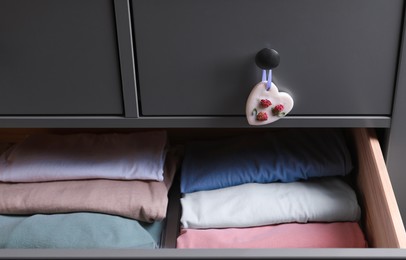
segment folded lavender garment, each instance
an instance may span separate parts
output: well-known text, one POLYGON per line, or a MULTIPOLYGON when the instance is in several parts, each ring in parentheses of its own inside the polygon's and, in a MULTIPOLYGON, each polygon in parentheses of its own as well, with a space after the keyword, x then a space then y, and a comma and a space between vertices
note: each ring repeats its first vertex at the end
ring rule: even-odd
POLYGON ((304 224, 294 223, 246 228, 212 229, 181 229, 180 235, 177 239, 177 248, 363 248, 368 246, 363 233, 357 222, 333 222, 331 223, 310 223, 304 224))
POLYGON ((176 169, 179 163, 178 156, 174 150, 167 153, 165 165, 164 181, 139 181, 103 180, 105 179, 95 180, 59 181, 50 182, 28 183, 0 183, 0 214, 24 214, 47 213, 90 212, 96 212, 117 215, 147 222, 151 222, 157 220, 161 220, 166 216, 166 212, 168 201, 168 191, 172 183, 176 169))
POLYGON ((165 148, 167 141, 166 130, 129 133, 88 134, 84 133, 60 135, 54 134, 41 134, 28 136, 25 140, 14 145, 0 156, 0 182, 31 182, 103 178, 108 179, 118 179, 133 180, 138 179, 163 181, 163 166, 165 158, 165 148))
POLYGON ((359 221, 361 212, 354 190, 339 177, 324 177, 322 178, 313 178, 308 180, 286 183, 249 183, 220 189, 187 193, 181 199, 182 211, 181 222, 183 228, 215 228, 248 227, 296 222, 300 223, 317 222, 359 221))

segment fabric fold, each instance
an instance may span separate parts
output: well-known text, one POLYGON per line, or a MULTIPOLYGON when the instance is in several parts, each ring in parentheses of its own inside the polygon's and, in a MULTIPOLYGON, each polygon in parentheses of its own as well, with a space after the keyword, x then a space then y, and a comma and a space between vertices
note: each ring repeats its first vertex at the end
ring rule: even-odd
POLYGON ((317 222, 358 221, 361 213, 355 192, 348 184, 338 177, 326 177, 322 178, 313 178, 308 180, 288 183, 268 183, 264 184, 250 183, 221 189, 188 193, 181 198, 182 213, 181 222, 183 228, 217 228, 240 227, 247 227, 296 222, 300 223, 317 222))
POLYGON ((118 133, 96 134, 85 133, 75 134, 41 134, 31 135, 22 141, 12 146, 0 156, 0 182, 36 182, 70 180, 95 179, 144 180, 163 181, 163 166, 165 158, 165 150, 167 142, 167 134, 165 130, 129 133, 118 133))
POLYGON ((57 213, 80 212, 96 212, 122 216, 133 219, 149 222, 163 219, 166 215, 168 200, 168 191, 172 184, 179 162, 179 155, 175 148, 167 152, 165 166, 164 181, 148 181, 136 180, 132 181, 110 180, 101 179, 97 180, 62 181, 29 183, 0 183, 0 214, 16 214, 57 213))
POLYGON ((186 145, 185 154, 181 169, 181 193, 189 193, 204 190, 210 190, 224 188, 249 183, 292 182, 300 180, 304 180, 315 177, 342 176, 349 174, 353 168, 351 157, 344 135, 341 131, 333 129, 283 129, 283 130, 231 137, 217 140, 191 142, 186 145))
POLYGON ((357 222, 333 222, 331 223, 308 223, 304 224, 294 223, 246 228, 208 229, 181 229, 180 235, 177 239, 177 248, 363 248, 367 247, 367 243, 361 228, 357 222))
MULTIPOLYGON (((156 241, 156 235, 152 234, 145 229, 140 222, 122 217, 96 213, 82 213, 56 214, 49 214, 51 215, 38 214, 30 216, 8 216, 0 215, 0 248, 73 248, 77 249, 106 248, 157 248, 160 241, 156 241)), ((155 229, 162 229, 162 224, 159 222, 153 224, 155 229)))

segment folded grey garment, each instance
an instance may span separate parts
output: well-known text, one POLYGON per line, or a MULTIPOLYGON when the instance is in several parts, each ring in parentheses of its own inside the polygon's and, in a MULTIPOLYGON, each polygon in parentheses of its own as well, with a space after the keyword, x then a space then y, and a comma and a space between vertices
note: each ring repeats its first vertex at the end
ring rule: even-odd
POLYGON ((220 189, 187 193, 181 198, 182 212, 181 221, 183 228, 214 228, 247 227, 286 223, 329 222, 348 221, 353 222, 359 220, 361 212, 355 192, 348 184, 338 177, 325 177, 321 178, 314 178, 304 181, 285 183, 249 183, 220 189))
POLYGON ((36 182, 66 180, 95 179, 148 180, 163 181, 163 166, 165 158, 167 141, 166 131, 161 130, 130 133, 118 133, 96 134, 85 133, 75 134, 42 134, 30 135, 24 140, 16 144, 0 155, 0 181, 7 182, 36 182))
POLYGON ((176 149, 170 149, 167 153, 165 165, 164 181, 122 180, 109 180, 105 179, 61 181, 28 183, 0 183, 0 214, 10 214, 27 215, 41 213, 53 214, 53 213, 86 212, 96 212, 116 215, 147 222, 151 222, 164 219, 166 216, 168 201, 168 192, 173 182, 174 176, 179 165, 179 156, 176 149))
POLYGON ((162 230, 162 223, 158 222, 154 223, 149 227, 153 232, 148 231, 141 222, 117 216, 95 213, 78 212, 80 213, 56 214, 52 214, 48 215, 38 214, 30 216, 10 216, 0 215, 0 248, 64 248, 68 249, 73 248, 80 249, 103 248, 157 248, 160 242, 157 236, 162 230))

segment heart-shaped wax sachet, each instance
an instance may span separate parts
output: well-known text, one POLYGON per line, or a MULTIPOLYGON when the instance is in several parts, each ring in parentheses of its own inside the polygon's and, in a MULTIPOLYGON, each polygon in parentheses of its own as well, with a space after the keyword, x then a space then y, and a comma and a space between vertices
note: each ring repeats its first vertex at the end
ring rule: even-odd
POLYGON ((269 90, 268 91, 266 87, 267 81, 262 81, 255 86, 251 92, 247 100, 246 105, 246 115, 249 125, 263 125, 271 123, 278 120, 286 115, 290 112, 293 107, 294 102, 291 96, 287 93, 283 92, 279 92, 278 89, 273 82, 269 90))

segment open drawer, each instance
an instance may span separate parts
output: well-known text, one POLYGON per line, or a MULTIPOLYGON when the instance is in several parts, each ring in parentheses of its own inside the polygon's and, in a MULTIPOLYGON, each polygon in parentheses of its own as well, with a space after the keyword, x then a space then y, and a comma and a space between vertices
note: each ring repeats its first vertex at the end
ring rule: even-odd
MULTIPOLYGON (((365 129, 348 129, 346 132, 349 146, 353 154, 355 169, 353 174, 359 203, 362 209, 362 215, 361 224, 370 248, 406 248, 406 237, 403 224, 384 159, 379 142, 373 129, 365 129)), ((181 207, 179 203, 179 193, 174 199, 171 206, 168 210, 168 223, 166 247, 176 247, 176 240, 179 223, 181 207)), ((189 249, 180 249, 180 256, 184 253, 199 256, 213 250, 189 249)), ((237 257, 239 253, 234 249, 220 250, 214 249, 222 255, 227 252, 237 257)), ((275 249, 267 249, 268 252, 271 256, 275 249)), ((199 136, 205 134, 199 132, 199 136)), ((263 252, 263 250, 255 251, 256 252, 263 252)), ((368 249, 359 249, 364 250, 368 251, 368 249)))
MULTIPOLYGON (((298 258, 319 257, 366 257, 370 256, 377 257, 406 257, 406 252, 398 248, 406 248, 406 236, 402 220, 378 140, 373 129, 346 129, 349 145, 354 154, 356 169, 354 176, 356 180, 357 192, 362 210, 362 227, 370 248, 364 249, 175 249, 180 223, 179 183, 175 181, 169 194, 170 198, 167 215, 165 228, 160 249, 124 249, 120 250, 102 249, 77 250, 73 249, 0 249, 0 258, 63 258, 67 257, 74 258, 94 257, 101 258, 184 258, 246 258, 261 257, 265 258, 280 257, 298 258)), ((182 143, 197 137, 216 137, 227 136, 231 134, 249 131, 271 131, 273 129, 257 128, 255 129, 208 129, 168 129, 169 139, 174 143, 182 143)), ((77 132, 82 130, 64 129, 54 129, 18 130, 16 135, 9 130, 3 129, 0 133, 4 133, 0 141, 6 141, 8 135, 11 141, 17 141, 23 135, 28 133, 49 132, 64 133, 73 131, 77 132)), ((143 130, 128 129, 122 130, 86 129, 86 132, 115 131, 141 131, 143 130)))

